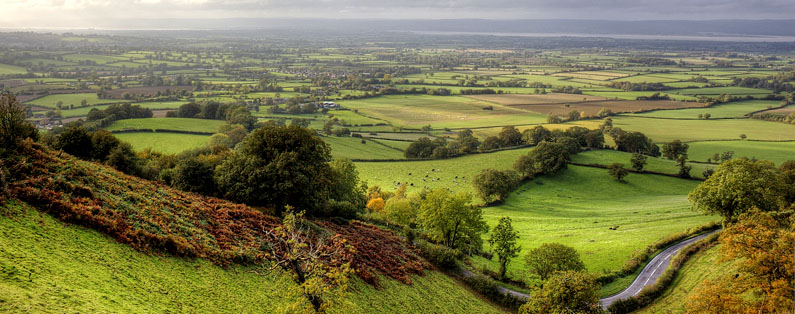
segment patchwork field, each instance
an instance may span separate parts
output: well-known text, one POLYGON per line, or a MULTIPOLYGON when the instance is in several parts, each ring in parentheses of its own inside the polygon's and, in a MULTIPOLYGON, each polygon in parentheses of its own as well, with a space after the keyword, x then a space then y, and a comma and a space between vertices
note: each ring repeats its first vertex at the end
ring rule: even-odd
POLYGON ((727 151, 734 151, 734 158, 738 158, 743 157, 770 160, 778 164, 788 160, 795 160, 795 142, 772 142, 750 141, 741 141, 710 141, 689 143, 688 155, 690 160, 694 160, 704 162, 708 159, 712 159, 715 153, 720 154, 727 151))
POLYGON ((510 124, 521 124, 540 123, 546 120, 545 116, 495 104, 464 97, 450 96, 411 96, 397 95, 358 100, 345 101, 341 105, 346 108, 355 109, 369 116, 387 121, 391 124, 396 126, 419 127, 430 124, 434 128, 463 128, 472 127, 495 126, 510 124), (491 105, 492 110, 483 110, 491 105))
POLYGON ((664 101, 622 100, 610 100, 603 97, 584 95, 561 94, 543 95, 520 95, 511 94, 507 95, 488 95, 468 96, 471 98, 503 104, 514 108, 546 114, 564 115, 574 110, 587 113, 586 115, 596 115, 601 109, 608 109, 616 113, 642 111, 656 109, 674 109, 689 108, 703 106, 703 104, 692 102, 664 101))
POLYGON ((105 99, 99 99, 95 93, 75 93, 73 94, 57 94, 45 96, 28 102, 29 104, 37 106, 55 109, 59 101, 63 103, 61 104, 67 108, 73 105, 76 107, 80 106, 83 100, 86 100, 86 104, 90 106, 92 105, 116 103, 129 102, 129 100, 105 99))
POLYGON ((667 118, 682 119, 698 119, 699 115, 703 115, 709 114, 711 119, 720 118, 733 118, 742 117, 753 112, 779 106, 781 101, 752 100, 747 101, 735 102, 721 104, 717 104, 709 107, 688 109, 672 110, 660 110, 649 112, 634 114, 629 114, 634 116, 667 118))

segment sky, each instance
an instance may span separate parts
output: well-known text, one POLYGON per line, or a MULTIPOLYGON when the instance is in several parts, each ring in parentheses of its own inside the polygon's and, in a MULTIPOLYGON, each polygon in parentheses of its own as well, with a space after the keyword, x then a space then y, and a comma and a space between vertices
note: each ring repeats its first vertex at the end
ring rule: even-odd
POLYGON ((265 18, 321 18, 344 19, 449 19, 454 18, 521 19, 674 20, 733 19, 791 19, 795 17, 795 0, 447 0, 443 1, 425 0, 0 0, 3 16, 0 20, 0 27, 25 28, 112 28, 120 22, 147 19, 265 18))

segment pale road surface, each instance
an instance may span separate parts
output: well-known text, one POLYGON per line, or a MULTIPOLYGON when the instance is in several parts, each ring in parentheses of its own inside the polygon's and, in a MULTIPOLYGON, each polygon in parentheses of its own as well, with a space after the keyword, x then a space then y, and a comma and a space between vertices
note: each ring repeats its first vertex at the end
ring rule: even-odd
POLYGON ((638 276, 629 287, 619 293, 609 297, 601 299, 600 301, 605 309, 611 304, 619 299, 623 299, 637 295, 645 287, 655 284, 658 278, 663 274, 670 263, 672 258, 682 249, 689 245, 701 240, 720 230, 716 230, 683 241, 669 247, 653 258, 644 268, 638 276))

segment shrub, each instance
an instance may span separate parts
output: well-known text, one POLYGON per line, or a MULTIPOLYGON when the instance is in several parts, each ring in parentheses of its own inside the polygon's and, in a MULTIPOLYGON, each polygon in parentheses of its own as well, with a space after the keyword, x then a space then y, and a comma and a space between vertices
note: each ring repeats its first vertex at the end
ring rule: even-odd
POLYGON ((457 260, 463 257, 463 253, 456 249, 452 249, 445 246, 431 243, 424 240, 418 240, 415 244, 418 249, 420 254, 435 266, 445 269, 452 269, 456 267, 456 260, 457 260))

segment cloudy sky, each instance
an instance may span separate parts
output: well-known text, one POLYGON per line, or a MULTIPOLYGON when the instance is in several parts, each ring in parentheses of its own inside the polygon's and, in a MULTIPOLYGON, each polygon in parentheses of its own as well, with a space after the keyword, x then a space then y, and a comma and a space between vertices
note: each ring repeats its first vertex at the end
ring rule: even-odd
POLYGON ((611 19, 632 20, 657 19, 795 19, 795 0, 447 0, 443 1, 427 0, 0 0, 3 16, 0 20, 0 27, 30 27, 113 28, 120 20, 189 18, 194 19, 217 18, 272 18, 315 17, 345 19, 353 18, 392 19, 439 19, 462 18, 511 19, 543 19, 554 18, 577 19, 611 19))

